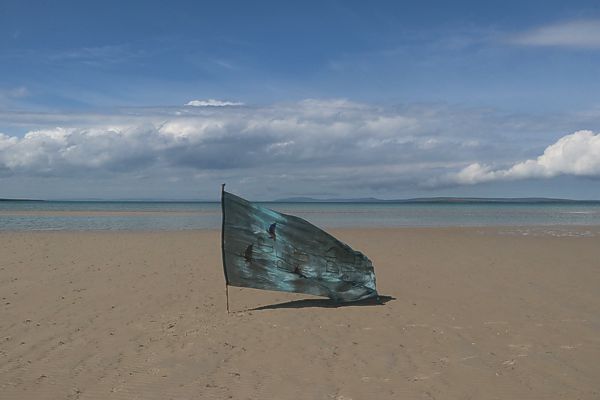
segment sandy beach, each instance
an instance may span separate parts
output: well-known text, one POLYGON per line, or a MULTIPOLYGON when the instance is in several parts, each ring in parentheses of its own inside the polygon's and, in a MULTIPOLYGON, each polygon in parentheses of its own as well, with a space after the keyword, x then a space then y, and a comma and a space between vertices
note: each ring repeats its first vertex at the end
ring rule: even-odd
POLYGON ((379 294, 393 297, 383 305, 355 305, 334 308, 326 301, 303 295, 230 288, 231 314, 226 313, 219 231, 133 232, 0 232, 0 399, 13 399, 441 399, 600 399, 600 236, 598 227, 555 230, 515 228, 432 228, 348 229, 332 231, 337 237, 369 256, 376 267, 379 294))

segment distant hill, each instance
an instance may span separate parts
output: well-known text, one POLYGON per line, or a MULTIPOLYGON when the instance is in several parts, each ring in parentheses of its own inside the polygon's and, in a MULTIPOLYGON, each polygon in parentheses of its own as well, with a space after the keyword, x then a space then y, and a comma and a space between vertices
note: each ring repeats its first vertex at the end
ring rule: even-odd
POLYGON ((337 199, 316 199, 308 197, 294 197, 275 200, 275 202, 316 203, 446 203, 465 204, 488 203, 519 204, 525 203, 529 204, 552 203, 558 204, 561 203, 567 203, 600 204, 600 200, 578 200, 566 199, 529 197, 525 198, 489 198, 467 197, 432 197, 401 199, 385 200, 373 198, 337 199))
POLYGON ((272 202, 282 202, 301 203, 306 202, 308 203, 317 202, 321 203, 326 202, 337 202, 335 203, 342 202, 360 203, 379 202, 387 202, 387 200, 383 200, 371 197, 369 198, 333 199, 316 199, 308 197, 290 197, 292 198, 287 198, 275 200, 272 202))
POLYGON ((589 202, 596 203, 600 202, 596 200, 576 200, 568 199, 546 198, 533 197, 519 198, 490 198, 464 197, 432 197, 430 198, 417 198, 402 200, 391 200, 391 202, 418 203, 530 203, 591 203, 589 202))

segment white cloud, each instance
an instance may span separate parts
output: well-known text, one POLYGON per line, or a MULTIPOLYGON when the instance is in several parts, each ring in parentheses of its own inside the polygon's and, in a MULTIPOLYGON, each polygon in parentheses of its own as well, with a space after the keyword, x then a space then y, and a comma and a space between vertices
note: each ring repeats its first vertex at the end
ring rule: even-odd
POLYGON ((11 137, 2 133, 0 133, 0 151, 7 149, 11 146, 18 142, 18 138, 14 137, 11 137))
POLYGON ((208 99, 206 100, 192 100, 185 104, 185 106, 204 107, 214 107, 235 106, 239 106, 244 105, 244 103, 238 102, 224 101, 213 99, 208 99))
POLYGON ((596 19, 591 19, 587 20, 581 20, 564 22, 545 26, 517 35, 510 40, 511 43, 522 45, 535 46, 552 46, 582 48, 600 48, 600 20, 596 19))
POLYGON ((562 175, 600 177, 600 135, 587 130, 582 130, 565 136, 546 148, 543 154, 536 158, 517 163, 506 169, 494 169, 488 165, 477 163, 470 164, 457 173, 447 175, 445 181, 449 183, 464 184, 473 184, 503 180, 513 180, 533 178, 550 178, 562 175))
POLYGON ((352 170, 355 175, 361 170, 375 171, 378 164, 382 173, 409 169, 426 171, 431 162, 436 162, 435 169, 448 160, 448 154, 455 156, 462 152, 462 138, 453 131, 452 137, 441 137, 430 110, 390 110, 345 100, 313 100, 262 107, 224 107, 190 108, 181 113, 171 108, 127 110, 124 114, 92 115, 2 114, 8 119, 13 118, 16 127, 31 124, 36 127, 21 136, 0 135, 0 171, 3 175, 24 176, 51 176, 55 177, 113 175, 150 170, 173 174, 175 170, 210 171, 237 171, 241 174, 257 174, 264 169, 286 171, 287 176, 306 174, 326 180, 349 180, 342 170, 352 170), (446 154, 449 147, 457 150, 446 154))

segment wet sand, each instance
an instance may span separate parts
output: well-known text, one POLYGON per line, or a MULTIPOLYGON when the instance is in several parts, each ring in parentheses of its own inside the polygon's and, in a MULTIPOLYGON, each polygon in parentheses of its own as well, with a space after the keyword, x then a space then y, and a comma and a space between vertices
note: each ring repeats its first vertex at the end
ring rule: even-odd
POLYGON ((597 227, 546 229, 536 228, 426 228, 333 230, 333 234, 369 256, 376 267, 379 293, 394 298, 381 305, 332 306, 327 301, 304 295, 229 288, 231 315, 226 313, 219 231, 155 232, 46 232, 0 233, 0 398, 5 399, 366 399, 600 399, 600 238, 597 227))

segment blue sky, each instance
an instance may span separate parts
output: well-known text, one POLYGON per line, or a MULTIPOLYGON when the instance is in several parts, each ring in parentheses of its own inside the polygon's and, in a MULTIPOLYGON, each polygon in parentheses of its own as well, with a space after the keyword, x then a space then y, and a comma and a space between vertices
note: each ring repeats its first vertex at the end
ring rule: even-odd
POLYGON ((1 0, 0 13, 0 197, 83 198, 215 198, 215 187, 225 179, 237 192, 261 199, 294 195, 322 197, 376 196, 383 198, 452 195, 600 198, 600 78, 600 4, 596 2, 378 2, 324 1, 314 2, 72 1, 34 2, 1 0))

